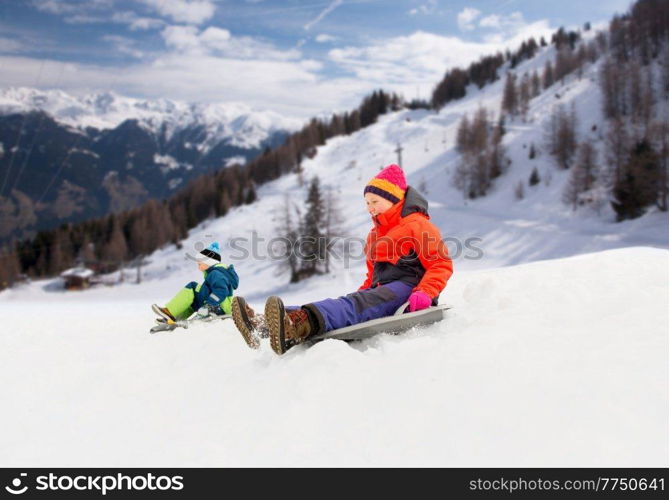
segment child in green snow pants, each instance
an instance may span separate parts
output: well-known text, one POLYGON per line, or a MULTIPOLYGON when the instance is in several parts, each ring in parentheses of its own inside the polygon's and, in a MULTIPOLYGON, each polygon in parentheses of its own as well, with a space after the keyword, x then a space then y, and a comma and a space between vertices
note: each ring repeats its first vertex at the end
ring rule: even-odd
POLYGON ((239 281, 238 275, 232 265, 226 266, 221 263, 219 244, 215 242, 202 251, 198 259, 198 267, 204 274, 204 281, 200 284, 194 281, 189 283, 182 289, 162 308, 154 305, 153 310, 165 319, 175 321, 189 318, 195 311, 203 307, 208 307, 215 315, 231 314, 231 306, 233 291, 238 287, 239 281))

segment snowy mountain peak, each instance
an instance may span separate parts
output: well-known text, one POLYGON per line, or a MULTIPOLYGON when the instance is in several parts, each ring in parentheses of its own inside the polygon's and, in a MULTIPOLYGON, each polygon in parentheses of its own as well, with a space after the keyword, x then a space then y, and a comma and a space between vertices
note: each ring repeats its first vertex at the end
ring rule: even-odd
POLYGON ((168 139, 176 132, 195 126, 204 126, 210 143, 226 139, 232 145, 240 147, 259 147, 262 142, 276 132, 297 130, 302 124, 301 120, 282 116, 272 111, 258 111, 242 103, 231 102, 210 104, 181 102, 164 99, 154 99, 150 100, 125 97, 111 91, 97 92, 78 97, 59 90, 44 90, 22 87, 0 88, 0 114, 20 113, 35 110, 45 111, 57 121, 78 128, 113 129, 125 120, 134 119, 147 129, 157 131, 164 127, 168 139))

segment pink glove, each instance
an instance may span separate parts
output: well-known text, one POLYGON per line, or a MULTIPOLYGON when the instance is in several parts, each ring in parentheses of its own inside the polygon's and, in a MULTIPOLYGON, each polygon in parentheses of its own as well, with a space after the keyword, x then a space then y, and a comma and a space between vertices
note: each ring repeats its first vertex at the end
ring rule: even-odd
POLYGON ((432 300, 427 294, 421 291, 415 291, 410 295, 409 300, 409 311, 413 312, 425 309, 431 306, 432 300))

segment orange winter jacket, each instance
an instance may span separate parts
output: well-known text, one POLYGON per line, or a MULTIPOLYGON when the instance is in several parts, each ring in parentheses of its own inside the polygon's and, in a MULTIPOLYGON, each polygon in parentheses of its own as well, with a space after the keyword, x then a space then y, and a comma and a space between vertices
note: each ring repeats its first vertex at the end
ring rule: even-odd
POLYGON ((403 201, 399 202, 384 213, 374 217, 374 226, 368 235, 365 250, 368 268, 366 279, 360 289, 364 289, 399 280, 415 285, 414 291, 422 291, 432 298, 434 304, 453 272, 453 266, 446 246, 442 241, 439 229, 429 221, 427 201, 412 187, 408 187, 403 201))

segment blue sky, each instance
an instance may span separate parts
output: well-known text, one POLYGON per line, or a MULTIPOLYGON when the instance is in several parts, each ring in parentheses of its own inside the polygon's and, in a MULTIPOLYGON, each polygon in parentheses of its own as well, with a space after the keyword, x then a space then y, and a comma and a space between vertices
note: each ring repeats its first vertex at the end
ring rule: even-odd
POLYGON ((62 89, 76 94, 112 90, 126 96, 210 102, 240 101, 260 109, 271 109, 289 115, 304 117, 318 113, 353 108, 371 89, 380 88, 401 92, 407 97, 428 97, 435 84, 449 67, 466 65, 484 55, 515 46, 530 36, 548 36, 559 27, 580 27, 585 22, 602 23, 627 9, 629 0, 539 2, 535 0, 191 0, 0 0, 0 87, 21 86, 62 89))

